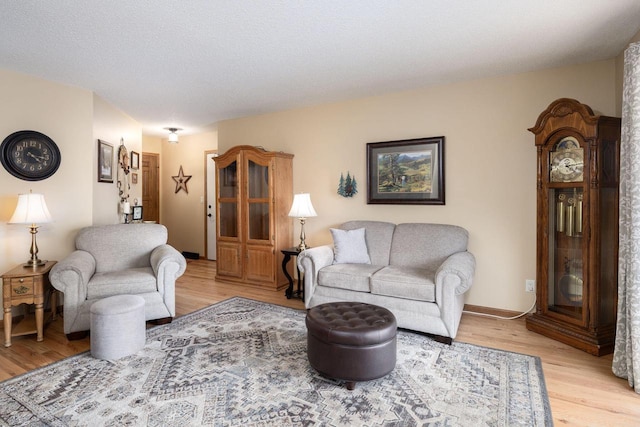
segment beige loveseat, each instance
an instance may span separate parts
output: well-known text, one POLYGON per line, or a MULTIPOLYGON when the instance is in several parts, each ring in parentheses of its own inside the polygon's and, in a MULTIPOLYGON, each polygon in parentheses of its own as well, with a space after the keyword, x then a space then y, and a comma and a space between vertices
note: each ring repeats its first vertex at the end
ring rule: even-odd
POLYGON ((351 221, 342 225, 339 230, 331 229, 334 239, 334 246, 327 245, 304 250, 298 257, 298 266, 304 274, 304 296, 306 308, 329 302, 350 301, 369 303, 387 308, 395 315, 399 327, 431 334, 448 344, 456 336, 464 304, 464 294, 472 284, 475 268, 475 258, 467 249, 468 233, 464 228, 452 225, 420 223, 396 224, 376 221, 351 221))
POLYGON ((135 294, 145 298, 145 320, 171 320, 175 315, 175 280, 185 272, 186 260, 176 249, 167 244, 168 233, 166 227, 161 224, 140 224, 118 224, 86 227, 80 230, 75 240, 76 250, 52 268, 50 275, 50 281, 55 288, 64 293, 64 331, 70 339, 81 338, 90 327, 90 308, 93 303, 104 298, 117 295, 135 294))

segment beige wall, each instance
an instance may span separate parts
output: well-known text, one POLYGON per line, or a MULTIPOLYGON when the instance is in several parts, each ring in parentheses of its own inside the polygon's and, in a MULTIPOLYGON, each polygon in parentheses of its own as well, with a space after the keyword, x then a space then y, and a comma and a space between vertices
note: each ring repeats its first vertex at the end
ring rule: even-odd
MULTIPOLYGON (((124 222, 121 212, 119 192, 117 181, 118 154, 121 138, 129 154, 134 151, 141 155, 142 147, 142 132, 140 124, 121 111, 115 108, 99 97, 94 95, 94 113, 93 122, 94 126, 93 175, 93 224, 97 225, 124 222), (98 139, 108 142, 114 146, 114 156, 113 183, 98 182, 97 157, 98 159, 97 143, 98 139)), ((129 175, 129 202, 133 207, 135 199, 142 205, 142 183, 140 171, 129 171, 140 174, 138 184, 132 184, 129 175)))
POLYGON ((93 97, 90 91, 54 83, 22 74, 0 69, 0 135, 2 140, 15 131, 24 130, 36 130, 49 136, 59 147, 61 154, 61 165, 57 172, 46 180, 30 182, 13 177, 4 168, 0 168, 0 271, 4 272, 29 258, 30 235, 26 226, 7 224, 16 206, 18 194, 32 191, 43 193, 54 222, 41 226, 37 235, 40 259, 60 259, 69 252, 75 231, 83 226, 90 225, 92 220, 92 180, 94 167, 93 156, 93 129, 92 125, 93 97))
POLYGON ((179 144, 169 144, 166 139, 162 139, 160 158, 161 169, 160 173, 161 187, 161 222, 169 229, 169 243, 181 252, 185 251, 197 253, 202 257, 205 251, 205 150, 217 150, 217 132, 212 131, 195 135, 179 135, 179 144), (181 190, 176 194, 176 182, 171 178, 178 175, 180 165, 185 175, 192 175, 187 184, 188 194, 181 190))
MULTIPOLYGON (((458 224, 470 231, 470 249, 477 259, 475 283, 468 295, 467 304, 514 310, 527 310, 532 304, 535 296, 524 291, 524 279, 535 278, 536 170, 536 153, 533 135, 526 129, 534 125, 539 114, 554 100, 561 97, 574 98, 589 105, 598 113, 612 115, 616 113, 615 78, 615 59, 584 65, 425 88, 423 89, 222 122, 218 126, 219 152, 239 144, 260 145, 270 150, 280 150, 294 154, 294 192, 310 192, 318 217, 309 219, 306 226, 307 242, 314 246, 332 242, 328 228, 350 219, 366 219, 396 222, 429 222, 458 224), (445 135, 446 206, 366 205, 366 143, 445 135), (359 184, 359 194, 352 198, 344 198, 336 194, 340 174, 349 171, 359 184)), ((299 224, 295 222, 294 236, 299 235, 299 224)))

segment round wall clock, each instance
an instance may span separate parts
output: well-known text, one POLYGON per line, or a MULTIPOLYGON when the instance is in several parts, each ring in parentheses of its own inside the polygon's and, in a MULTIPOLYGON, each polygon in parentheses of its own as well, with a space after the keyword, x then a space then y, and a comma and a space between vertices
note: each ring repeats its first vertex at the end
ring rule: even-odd
POLYGON ((45 179, 53 175, 60 166, 61 160, 60 150, 53 140, 40 132, 28 130, 22 130, 14 133, 5 138, 0 147, 0 160, 3 166, 9 173, 18 178, 29 181, 36 181, 45 179))

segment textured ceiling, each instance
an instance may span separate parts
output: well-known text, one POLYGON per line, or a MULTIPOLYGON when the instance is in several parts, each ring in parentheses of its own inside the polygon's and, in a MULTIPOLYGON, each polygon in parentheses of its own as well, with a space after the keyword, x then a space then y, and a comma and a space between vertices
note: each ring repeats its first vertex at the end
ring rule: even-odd
POLYGON ((166 134, 162 127, 181 126, 187 134, 202 131, 220 120, 409 89, 434 84, 542 69, 607 59, 618 55, 640 28, 640 0, 338 0, 183 0, 120 0, 98 1, 72 0, 6 0, 0 3, 0 67, 91 90, 141 123, 146 134, 166 134))

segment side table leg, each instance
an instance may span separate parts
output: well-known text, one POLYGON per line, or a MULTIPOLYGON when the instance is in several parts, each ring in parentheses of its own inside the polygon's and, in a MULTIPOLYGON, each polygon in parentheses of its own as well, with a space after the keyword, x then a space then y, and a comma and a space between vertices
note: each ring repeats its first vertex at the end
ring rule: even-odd
POLYGON ((282 263, 282 267, 284 274, 288 280, 289 284, 288 288, 286 290, 285 294, 288 300, 292 297, 293 289, 293 280, 287 270, 287 265, 291 258, 291 254, 284 254, 283 262, 282 263))
POLYGON ((44 313, 43 303, 40 303, 35 305, 35 315, 37 334, 37 341, 39 342, 43 341, 43 327, 44 313))
POLYGON ((3 316, 4 327, 5 347, 10 347, 11 345, 11 340, 12 318, 12 314, 11 307, 7 308, 5 306, 4 311, 4 318, 3 316))

